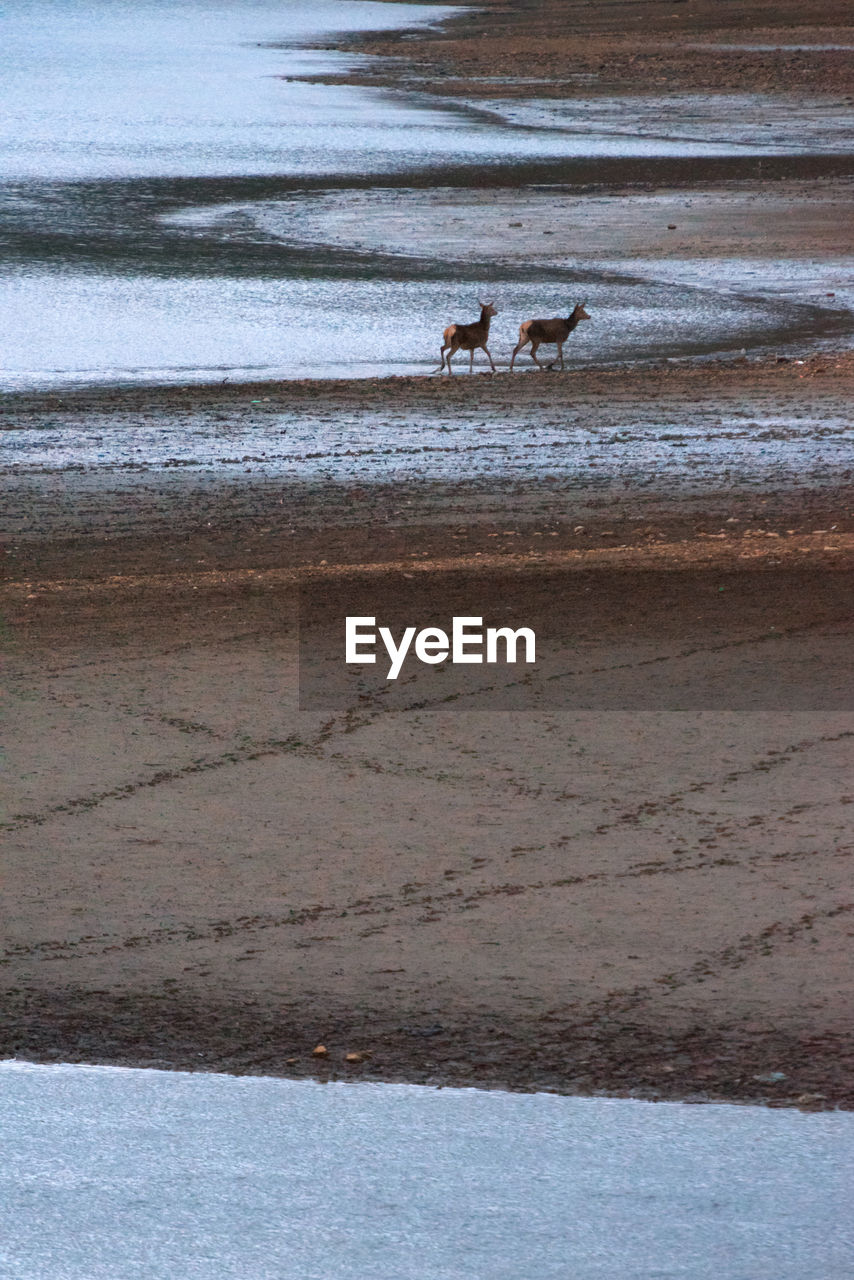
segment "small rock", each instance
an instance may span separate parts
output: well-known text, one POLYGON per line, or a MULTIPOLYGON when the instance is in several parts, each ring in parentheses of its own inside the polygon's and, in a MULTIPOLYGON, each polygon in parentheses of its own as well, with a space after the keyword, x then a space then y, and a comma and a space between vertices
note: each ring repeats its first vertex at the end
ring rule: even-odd
POLYGON ((328 1049, 322 1044, 318 1044, 313 1050, 313 1056, 318 1057, 323 1057, 328 1055, 328 1049))
POLYGON ((413 1036, 420 1037, 432 1037, 441 1034, 444 1030, 443 1024, 435 1023, 424 1026, 405 1026, 400 1029, 413 1036))
POLYGON ((359 1063, 363 1061, 363 1055, 358 1052, 348 1052, 345 1056, 345 1061, 349 1063, 359 1063))
POLYGON ((826 1095, 819 1093, 804 1093, 796 1098, 796 1105, 803 1109, 807 1109, 820 1108, 822 1104, 826 1101, 826 1095))

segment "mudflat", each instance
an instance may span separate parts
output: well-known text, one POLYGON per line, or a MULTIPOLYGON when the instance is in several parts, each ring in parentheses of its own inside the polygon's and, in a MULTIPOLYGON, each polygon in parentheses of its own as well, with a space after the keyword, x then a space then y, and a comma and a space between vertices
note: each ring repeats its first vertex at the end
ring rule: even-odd
MULTIPOLYGON (((854 1045, 850 1033, 854 771, 851 574, 854 542, 846 211, 850 209, 850 156, 769 158, 759 174, 749 161, 674 161, 663 189, 619 198, 614 182, 641 182, 642 159, 579 162, 562 174, 600 268, 616 243, 625 256, 713 276, 744 293, 744 259, 779 260, 770 292, 788 302, 743 357, 712 358, 676 346, 673 356, 566 371, 34 391, 4 396, 0 428, 18 452, 2 472, 5 505, 4 662, 7 695, 4 888, 9 922, 2 956, 0 1052, 40 1059, 625 1094, 650 1098, 733 1099, 822 1109, 854 1103, 854 1045), (391 603, 414 584, 431 622, 471 588, 566 635, 537 697, 509 711, 491 688, 478 700, 403 686, 393 706, 374 688, 341 708, 300 710, 298 612, 307 581, 358 596, 362 582, 391 603), (719 184, 693 212, 682 199, 691 184, 719 184), (572 192, 574 172, 602 180, 594 192, 572 192)), ((491 4, 413 39, 362 38, 358 47, 380 59, 351 80, 465 97, 544 98, 711 89, 771 94, 850 93, 850 16, 842 5, 800 6, 757 2, 726 18, 710 3, 580 6, 543 0, 535 5, 491 4)), ((484 172, 456 175, 445 221, 421 213, 411 191, 330 195, 320 222, 332 248, 363 236, 370 252, 440 252, 457 215, 483 206, 486 242, 523 266, 528 238, 549 233, 552 210, 503 179, 500 199, 484 172)))
POLYGON ((352 82, 381 83, 390 81, 427 92, 475 97, 494 96, 498 86, 502 97, 577 97, 581 92, 608 95, 622 92, 737 91, 789 92, 799 90, 851 94, 854 86, 851 58, 852 29, 850 9, 842 0, 822 0, 805 8, 788 0, 764 0, 723 8, 713 0, 644 0, 636 4, 610 3, 591 5, 582 0, 543 0, 524 6, 497 0, 487 0, 474 11, 468 10, 432 33, 414 33, 405 52, 399 42, 382 35, 352 38, 354 46, 386 62, 349 76, 352 82))
MULTIPOLYGON (((853 1096, 848 1022, 854 730, 850 701, 852 508, 839 462, 744 491, 711 462, 695 491, 659 476, 640 507, 622 481, 591 489, 580 465, 550 485, 536 469, 509 482, 419 479, 416 466, 397 482, 311 485, 172 469, 126 490, 107 482, 87 491, 85 472, 29 476, 30 522, 11 543, 4 598, 11 788, 7 799, 5 889, 14 911, 3 956, 4 1051, 31 1057, 624 1093, 650 1097, 751 1098, 805 1106, 850 1105, 853 1096), (379 696, 333 712, 298 710, 298 585, 305 570, 334 579, 364 574, 391 593, 417 574, 427 609, 443 618, 461 573, 475 576, 490 598, 541 609, 545 592, 573 640, 562 660, 587 689, 586 708, 553 702, 510 712, 419 698, 390 712, 379 696), (688 661, 743 680, 746 662, 778 672, 778 699, 748 712, 723 701, 693 709, 636 710, 631 691, 651 665, 677 682, 688 661), (838 707, 796 702, 818 663, 837 680, 838 707), (664 607, 677 578, 690 586, 681 611, 664 607), (581 629, 572 604, 582 591, 594 602, 581 629)), ((259 389, 276 413, 323 407, 420 415, 432 405, 517 419, 580 399, 590 420, 607 420, 619 384, 622 411, 678 416, 691 404, 782 395, 793 427, 820 391, 826 411, 850 394, 850 356, 787 364, 730 362, 578 375, 272 385, 262 388, 132 389, 62 395, 67 414, 196 413, 227 403, 231 417, 258 413, 259 389)), ((53 397, 17 400, 14 419, 57 411, 53 397)))

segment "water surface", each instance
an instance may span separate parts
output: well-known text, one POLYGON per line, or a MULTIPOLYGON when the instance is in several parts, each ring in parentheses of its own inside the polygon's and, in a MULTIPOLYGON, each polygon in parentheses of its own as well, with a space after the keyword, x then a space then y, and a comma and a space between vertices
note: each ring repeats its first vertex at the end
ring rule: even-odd
POLYGON ((845 1113, 814 1114, 724 1105, 699 1106, 374 1084, 331 1084, 113 1068, 0 1064, 4 1149, 0 1178, 3 1280, 300 1280, 450 1280, 462 1276, 507 1280, 612 1280, 661 1280, 849 1280, 854 1257, 848 1210, 854 1178, 854 1117, 845 1113))
POLYGON ((550 293, 596 284, 603 315, 577 356, 594 361, 678 351, 730 350, 825 331, 818 311, 791 315, 773 304, 729 301, 716 310, 707 291, 678 287, 665 294, 648 280, 628 296, 626 283, 578 270, 576 262, 507 263, 489 249, 479 253, 475 226, 467 250, 449 262, 432 248, 401 255, 378 245, 334 245, 335 235, 300 239, 302 213, 317 220, 317 192, 337 193, 343 203, 354 186, 397 189, 413 174, 430 186, 449 173, 473 187, 495 179, 524 186, 526 166, 600 165, 747 160, 794 152, 834 152, 843 147, 838 115, 809 103, 791 117, 756 98, 740 100, 734 122, 714 95, 645 103, 634 101, 479 105, 299 80, 301 74, 347 70, 359 56, 305 47, 343 30, 421 25, 439 20, 446 9, 359 0, 269 0, 89 1, 71 7, 56 0, 14 0, 0 14, 0 70, 5 76, 6 108, 0 127, 0 252, 6 265, 0 319, 7 340, 0 354, 0 384, 8 388, 95 382, 160 382, 428 371, 441 329, 483 291, 502 296, 504 311, 551 304, 550 293))
MULTIPOLYGON (((61 0, 10 0, 0 12, 0 70, 4 83, 4 109, 0 130, 0 169, 6 181, 113 179, 130 176, 277 173, 291 169, 328 166, 330 151, 345 155, 354 144, 382 149, 383 124, 364 96, 342 87, 331 93, 321 86, 288 82, 284 76, 342 69, 357 59, 303 47, 324 34, 425 25, 445 15, 446 8, 359 0, 208 0, 88 0, 70 5, 61 0)), ((402 124, 414 124, 402 107, 402 124)))

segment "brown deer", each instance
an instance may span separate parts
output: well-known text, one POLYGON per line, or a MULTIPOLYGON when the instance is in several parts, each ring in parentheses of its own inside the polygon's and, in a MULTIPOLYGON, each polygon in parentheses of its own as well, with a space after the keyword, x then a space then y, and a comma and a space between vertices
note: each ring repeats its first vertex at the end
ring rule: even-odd
POLYGON ((514 349, 510 363, 511 372, 516 356, 529 342, 531 345, 531 357, 541 370, 553 367, 559 357, 560 367, 564 370, 563 344, 581 320, 591 319, 585 309, 585 303, 578 303, 567 318, 535 319, 524 322, 519 328, 519 341, 514 349), (558 356, 547 367, 537 359, 538 346, 543 343, 557 345, 558 356))
POLYGON ((486 345, 489 332, 491 318, 498 314, 493 303, 485 303, 478 300, 481 310, 480 318, 477 322, 462 324, 458 323, 449 325, 444 331, 438 371, 442 371, 447 360, 448 373, 452 374, 451 359, 459 349, 470 352, 470 373, 473 372, 473 358, 475 349, 482 348, 489 358, 492 371, 496 371, 491 355, 486 345))

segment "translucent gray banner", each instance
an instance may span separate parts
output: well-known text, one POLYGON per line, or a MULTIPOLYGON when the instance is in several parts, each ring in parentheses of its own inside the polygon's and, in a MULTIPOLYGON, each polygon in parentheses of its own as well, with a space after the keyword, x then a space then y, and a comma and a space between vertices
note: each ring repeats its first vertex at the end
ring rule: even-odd
POLYGON ((417 707, 496 711, 556 707, 590 710, 840 711, 854 708, 854 588, 850 573, 825 569, 818 577, 806 570, 576 568, 552 570, 508 565, 507 569, 393 569, 304 573, 300 590, 300 707, 338 711, 357 706, 398 710, 417 707))

